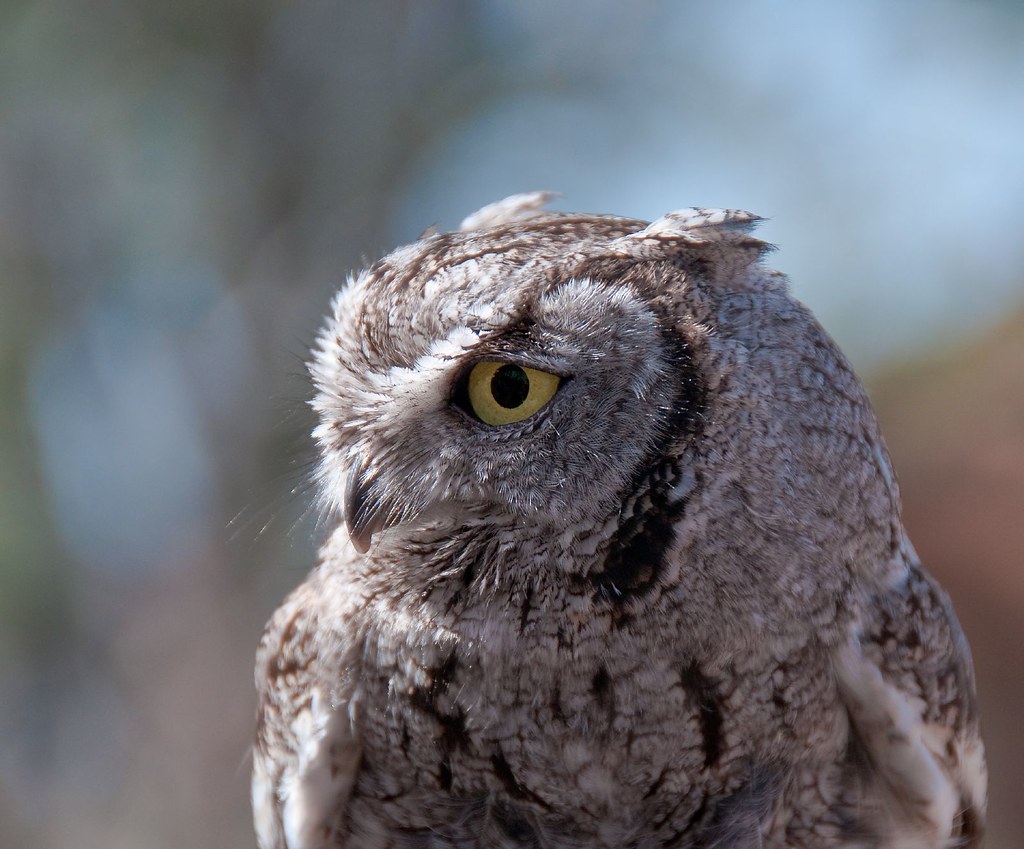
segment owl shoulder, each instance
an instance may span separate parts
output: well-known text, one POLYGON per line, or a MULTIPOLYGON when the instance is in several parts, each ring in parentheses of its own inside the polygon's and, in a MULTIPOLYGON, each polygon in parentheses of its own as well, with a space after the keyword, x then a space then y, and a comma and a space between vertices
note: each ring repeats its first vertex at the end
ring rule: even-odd
POLYGON ((986 800, 986 773, 984 751, 978 724, 973 668, 969 649, 947 595, 913 557, 894 583, 878 590, 868 601, 846 644, 837 649, 835 661, 839 690, 849 716, 852 732, 867 757, 876 791, 884 797, 880 810, 897 820, 889 828, 902 830, 898 820, 905 817, 905 826, 931 833, 936 845, 979 846, 984 828, 986 800))
POLYGON ((331 846, 346 809, 347 801, 359 769, 360 749, 357 718, 358 694, 353 690, 354 670, 346 670, 346 663, 356 652, 340 634, 335 611, 326 609, 322 575, 316 572, 279 607, 266 627, 257 652, 256 681, 258 696, 256 738, 253 753, 252 799, 258 842, 262 849, 315 849, 331 846))

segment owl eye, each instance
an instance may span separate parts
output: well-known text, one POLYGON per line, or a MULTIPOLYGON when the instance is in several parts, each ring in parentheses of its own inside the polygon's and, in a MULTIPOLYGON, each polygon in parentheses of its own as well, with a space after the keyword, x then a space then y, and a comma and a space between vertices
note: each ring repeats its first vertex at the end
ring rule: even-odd
POLYGON ((485 360, 477 363, 470 371, 465 389, 465 398, 473 414, 484 423, 490 425, 501 425, 521 421, 531 416, 539 410, 552 398, 559 386, 561 379, 558 375, 506 362, 485 360))

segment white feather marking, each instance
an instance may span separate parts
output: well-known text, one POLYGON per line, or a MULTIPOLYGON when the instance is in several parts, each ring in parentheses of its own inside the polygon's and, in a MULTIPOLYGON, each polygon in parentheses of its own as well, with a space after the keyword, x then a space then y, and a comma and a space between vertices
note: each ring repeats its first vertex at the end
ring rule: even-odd
POLYGON ((923 723, 923 703, 885 681, 879 668, 865 658, 855 640, 851 640, 836 653, 835 662, 839 685, 853 724, 862 738, 881 777, 892 790, 895 798, 908 800, 921 817, 931 828, 934 840, 941 841, 950 837, 959 805, 959 794, 952 778, 942 766, 942 754, 951 733, 950 729, 923 723))
POLYGON ((891 464, 880 444, 876 442, 874 445, 874 458, 877 466, 889 491, 895 491, 895 480, 891 464))
POLYGON ((254 756, 254 762, 251 787, 251 799, 257 843, 261 849, 274 849, 278 844, 278 832, 276 815, 277 803, 273 778, 267 771, 267 759, 257 752, 254 756))
POLYGON ((352 729, 352 711, 336 710, 318 687, 311 692, 310 707, 299 714, 292 726, 292 735, 297 744, 296 761, 284 772, 279 789, 284 833, 288 849, 327 849, 355 779, 358 763, 358 752, 352 729))
POLYGON ((985 813, 987 805, 987 772, 984 747, 980 739, 976 738, 965 742, 959 740, 955 749, 960 767, 960 776, 962 784, 970 802, 981 814, 985 813))
POLYGON ((462 355, 467 350, 479 343, 480 337, 477 332, 466 326, 458 326, 449 331, 445 339, 435 341, 431 346, 428 356, 452 359, 462 355))

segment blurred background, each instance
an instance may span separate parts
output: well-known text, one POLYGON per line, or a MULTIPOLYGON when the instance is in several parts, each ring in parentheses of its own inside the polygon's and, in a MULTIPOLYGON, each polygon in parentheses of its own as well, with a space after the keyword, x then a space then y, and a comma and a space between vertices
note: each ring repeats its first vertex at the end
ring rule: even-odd
POLYGON ((1024 6, 1015 2, 586 2, 268 2, 264 0, 1 0, 0 5, 0 845, 26 847, 251 847, 247 752, 253 724, 252 655, 263 621, 310 567, 321 531, 308 507, 309 389, 301 364, 330 297, 348 271, 433 224, 452 227, 469 211, 512 192, 544 188, 562 192, 557 208, 653 217, 685 205, 740 206, 771 218, 762 232, 781 247, 773 259, 854 360, 875 397, 904 489, 907 525, 925 562, 951 592, 974 649, 991 765, 991 849, 1020 846, 1024 817, 1024 372, 1024 6))

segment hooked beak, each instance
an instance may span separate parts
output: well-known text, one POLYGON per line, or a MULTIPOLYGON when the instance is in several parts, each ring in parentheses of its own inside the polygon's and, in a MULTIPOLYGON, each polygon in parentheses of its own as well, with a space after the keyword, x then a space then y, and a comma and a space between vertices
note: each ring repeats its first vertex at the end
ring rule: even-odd
POLYGON ((366 469, 359 463, 349 472, 344 499, 344 517, 351 540, 359 553, 366 553, 370 548, 373 534, 385 529, 394 523, 395 507, 374 492, 375 478, 367 477, 366 469))

